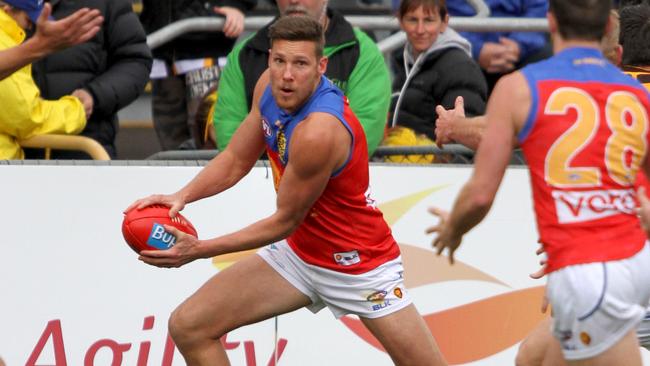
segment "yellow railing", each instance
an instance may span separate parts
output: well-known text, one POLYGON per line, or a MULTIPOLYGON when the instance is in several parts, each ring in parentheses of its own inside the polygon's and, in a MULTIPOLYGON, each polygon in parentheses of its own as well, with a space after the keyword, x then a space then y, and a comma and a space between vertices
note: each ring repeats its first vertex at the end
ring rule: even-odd
POLYGON ((45 149, 45 159, 50 160, 52 150, 64 150, 81 151, 86 153, 94 160, 111 160, 110 157, 104 148, 96 141, 90 138, 84 136, 68 135, 60 135, 52 134, 48 135, 38 135, 28 139, 19 142, 23 148, 30 148, 45 149))

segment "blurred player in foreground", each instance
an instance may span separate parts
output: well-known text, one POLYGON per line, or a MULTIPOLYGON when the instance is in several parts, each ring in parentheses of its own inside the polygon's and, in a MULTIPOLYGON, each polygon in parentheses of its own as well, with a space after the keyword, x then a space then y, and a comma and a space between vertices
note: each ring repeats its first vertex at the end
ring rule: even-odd
POLYGON ((553 308, 553 335, 561 344, 563 357, 569 365, 642 365, 634 327, 643 319, 650 294, 650 248, 636 215, 634 181, 638 169, 650 170, 646 158, 649 131, 648 110, 650 103, 646 89, 604 59, 600 49, 611 6, 609 0, 587 0, 571 1, 551 0, 548 18, 555 54, 553 58, 527 67, 500 80, 488 103, 486 130, 478 149, 474 174, 462 189, 450 215, 434 207, 431 212, 440 216, 440 223, 427 231, 439 233, 432 243, 440 255, 447 247, 451 262, 463 235, 482 220, 489 210, 510 158, 513 146, 521 145, 529 166, 540 241, 548 255, 546 270, 548 274, 547 297, 553 308))
POLYGON ((369 196, 369 177, 367 147, 362 128, 341 91, 323 76, 328 60, 323 55, 323 37, 321 23, 307 16, 281 17, 270 29, 271 47, 268 70, 262 75, 255 88, 253 106, 226 149, 216 157, 185 187, 172 195, 154 195, 135 202, 126 211, 158 203, 169 206, 172 217, 188 203, 217 194, 233 186, 248 173, 266 149, 272 167, 277 195, 277 209, 273 214, 234 233, 202 241, 169 227, 165 228, 177 237, 177 245, 166 251, 142 251, 140 260, 159 267, 178 267, 197 259, 266 246, 259 252, 218 273, 174 311, 170 319, 170 333, 189 365, 229 365, 227 356, 219 340, 222 335, 236 328, 305 307, 315 312, 326 306, 338 317, 355 313, 382 344, 397 365, 445 365, 428 327, 413 305, 403 282, 403 268, 399 249, 382 215, 369 196))

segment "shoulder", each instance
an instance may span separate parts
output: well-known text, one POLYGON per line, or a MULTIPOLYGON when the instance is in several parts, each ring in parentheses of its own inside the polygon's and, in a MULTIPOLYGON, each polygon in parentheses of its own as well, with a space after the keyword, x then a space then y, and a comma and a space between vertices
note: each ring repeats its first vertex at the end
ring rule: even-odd
POLYGON ((495 86, 495 91, 508 94, 514 97, 520 98, 523 97, 530 97, 530 92, 528 83, 524 75, 521 71, 517 71, 506 75, 500 78, 495 86))
POLYGON ((369 36, 362 30, 357 28, 353 28, 355 37, 359 44, 361 53, 369 53, 381 55, 378 47, 374 40, 369 36))
POLYGON ((292 136, 291 149, 295 149, 306 152, 311 156, 310 160, 320 160, 315 156, 320 156, 322 160, 329 160, 335 155, 340 155, 335 152, 342 150, 346 150, 350 143, 351 139, 349 132, 337 118, 332 114, 321 112, 313 112, 306 117, 295 129, 292 136))
POLYGON ((102 0, 98 1, 92 1, 92 5, 90 1, 87 1, 87 4, 80 3, 75 6, 75 8, 90 7, 94 7, 95 4, 99 5, 105 10, 104 12, 106 16, 111 16, 115 17, 122 16, 127 14, 131 14, 135 15, 131 1, 127 0, 102 0))
POLYGON ((251 47, 251 43, 254 43, 254 41, 257 37, 259 33, 257 32, 256 32, 249 35, 235 45, 231 51, 229 55, 234 55, 238 58, 243 49, 251 47))
POLYGON ((463 80, 478 77, 484 79, 483 75, 478 64, 462 50, 457 48, 448 48, 450 49, 441 50, 439 55, 425 64, 424 68, 436 68, 443 79, 456 79, 463 80))
POLYGON ((498 80, 490 97, 490 103, 494 103, 497 108, 509 109, 512 115, 517 128, 521 127, 528 117, 532 103, 532 92, 524 75, 521 71, 517 71, 502 77, 498 80))

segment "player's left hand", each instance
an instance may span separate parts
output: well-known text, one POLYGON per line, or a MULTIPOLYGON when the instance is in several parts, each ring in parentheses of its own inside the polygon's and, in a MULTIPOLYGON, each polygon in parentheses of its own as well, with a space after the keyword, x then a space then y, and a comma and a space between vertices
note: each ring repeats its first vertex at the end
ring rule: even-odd
POLYGON ((150 265, 165 268, 178 268, 201 257, 199 252, 200 242, 197 238, 189 234, 185 233, 170 225, 164 225, 165 230, 176 238, 174 246, 166 250, 142 250, 138 259, 150 265))
POLYGON ((428 211, 439 218, 439 223, 426 229, 427 234, 435 233, 439 234, 433 239, 432 245, 437 251, 437 255, 441 255, 446 247, 449 251, 449 258, 450 264, 454 265, 454 253, 460 245, 463 237, 458 237, 452 234, 448 226, 449 212, 436 207, 430 207, 428 211))
POLYGON ((536 253, 539 257, 541 255, 542 257, 539 262, 539 263, 541 267, 535 272, 528 275, 533 279, 539 279, 545 276, 546 274, 546 270, 547 260, 545 255, 545 251, 543 245, 542 245, 537 249, 536 253))
POLYGON ((220 7, 213 7, 214 11, 218 14, 224 15, 226 17, 224 25, 222 30, 225 35, 230 38, 236 38, 243 32, 244 28, 244 14, 238 9, 233 7, 225 6, 220 7))

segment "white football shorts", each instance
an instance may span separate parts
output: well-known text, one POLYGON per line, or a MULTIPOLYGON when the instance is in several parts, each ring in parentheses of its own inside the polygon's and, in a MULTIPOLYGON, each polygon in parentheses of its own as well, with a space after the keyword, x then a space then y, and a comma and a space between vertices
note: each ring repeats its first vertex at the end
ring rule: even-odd
POLYGON ((644 318, 641 323, 637 328, 637 336, 639 340, 640 345, 650 351, 650 307, 648 307, 644 318))
POLYGON ((624 335, 639 325, 646 315, 646 308, 650 299, 650 247, 647 241, 645 247, 632 257, 621 260, 574 265, 562 268, 549 274, 547 289, 547 296, 553 310, 553 334, 561 343, 564 356, 567 360, 577 360, 594 357, 608 349, 621 340, 624 335))
POLYGON ((293 251, 285 240, 260 248, 257 254, 264 260, 292 285, 311 299, 313 303, 306 307, 315 314, 324 307, 328 307, 337 319, 347 314, 354 314, 364 318, 376 318, 388 315, 402 309, 412 303, 410 296, 404 285, 403 274, 403 268, 401 256, 363 274, 353 275, 334 271, 309 264, 300 259, 293 251))

